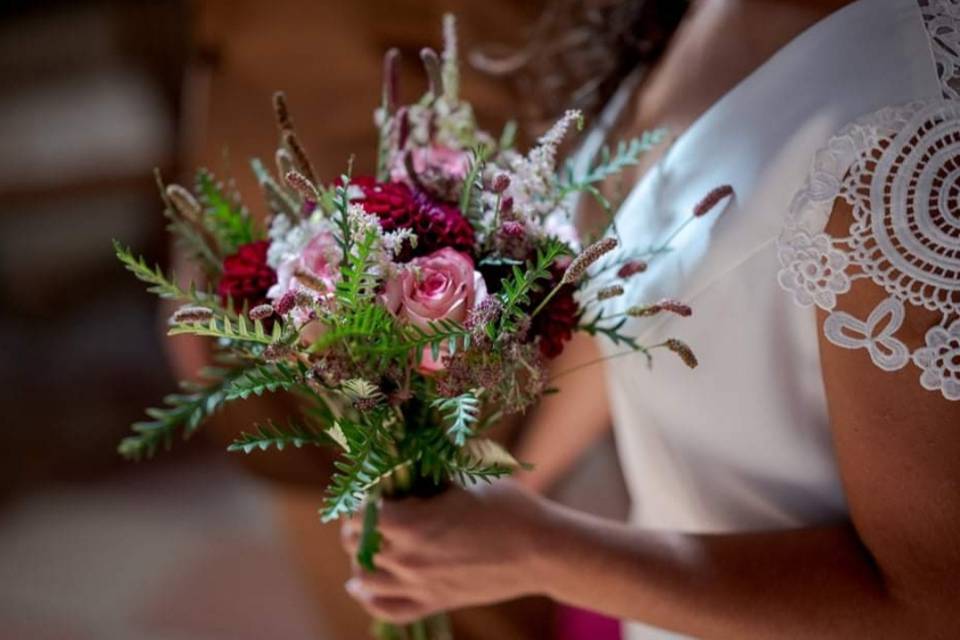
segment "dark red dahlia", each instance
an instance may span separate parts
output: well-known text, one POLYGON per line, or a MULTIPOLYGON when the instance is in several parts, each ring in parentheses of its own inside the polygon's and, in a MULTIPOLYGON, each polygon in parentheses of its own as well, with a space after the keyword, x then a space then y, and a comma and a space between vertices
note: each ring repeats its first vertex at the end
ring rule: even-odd
POLYGON ((407 247, 398 258, 406 262, 416 256, 427 255, 445 247, 450 247, 472 256, 474 252, 475 236, 472 226, 456 206, 435 200, 426 193, 413 190, 405 184, 397 182, 379 183, 370 177, 355 178, 352 183, 363 191, 363 198, 357 200, 367 212, 378 216, 382 228, 387 232, 409 227, 418 236, 416 249, 407 247))
MULTIPOLYGON (((532 320, 528 336, 532 339, 540 338, 538 344, 541 354, 547 358, 553 358, 559 355, 563 350, 565 342, 571 339, 580 315, 580 309, 574 297, 574 287, 566 284, 557 294, 532 320)), ((551 283, 550 288, 556 283, 551 283)), ((538 297, 542 298, 545 293, 538 297)))
POLYGON ((229 296, 233 298, 235 309, 240 310, 245 303, 252 308, 267 301, 266 293, 277 281, 276 273, 267 263, 267 251, 270 244, 266 241, 257 241, 240 246, 236 253, 224 259, 222 276, 217 286, 217 292, 225 305, 229 296))

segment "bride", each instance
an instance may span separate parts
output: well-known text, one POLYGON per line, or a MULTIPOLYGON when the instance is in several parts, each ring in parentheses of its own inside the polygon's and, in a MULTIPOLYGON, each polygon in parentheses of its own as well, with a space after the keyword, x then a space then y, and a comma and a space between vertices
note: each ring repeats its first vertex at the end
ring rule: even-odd
MULTIPOLYGON (((384 504, 381 524, 385 540, 376 573, 356 573, 347 590, 375 615, 401 622, 438 610, 537 594, 627 620, 629 638, 710 637, 960 638, 960 144, 960 0, 700 0, 693 7, 658 68, 632 99, 623 128, 626 134, 665 122, 679 137, 642 175, 617 216, 624 261, 673 236, 670 252, 659 256, 632 282, 639 298, 607 300, 610 313, 674 294, 695 308, 691 319, 665 318, 636 328, 641 344, 679 335, 694 347, 702 365, 696 372, 662 358, 650 376, 642 359, 585 341, 571 344, 556 367, 558 393, 540 406, 519 454, 539 464, 535 473, 478 490, 454 490, 437 499, 384 504), (612 420, 633 505, 629 525, 572 512, 537 495, 612 420), (733 196, 674 235, 704 195, 720 185, 732 186, 733 196), (604 356, 606 365, 576 368, 604 356)), ((356 545, 358 523, 343 526, 348 552, 356 545)))

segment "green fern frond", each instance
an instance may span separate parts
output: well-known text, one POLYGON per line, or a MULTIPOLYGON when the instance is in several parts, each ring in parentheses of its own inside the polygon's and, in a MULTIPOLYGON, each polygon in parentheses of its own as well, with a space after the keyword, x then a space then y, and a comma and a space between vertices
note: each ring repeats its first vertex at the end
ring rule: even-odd
POLYGON ((341 391, 352 401, 357 401, 366 400, 379 402, 384 400, 385 396, 378 386, 363 378, 354 378, 344 381, 341 385, 341 391))
POLYGON ((199 291, 193 282, 185 289, 178 285, 174 275, 166 276, 158 265, 151 268, 142 256, 135 256, 129 248, 125 247, 118 241, 114 239, 113 244, 116 256, 137 279, 149 285, 147 291, 165 299, 171 299, 211 308, 225 315, 235 317, 233 313, 222 307, 218 297, 212 291, 199 291))
POLYGON ((478 395, 477 391, 470 391, 463 394, 449 398, 437 398, 430 404, 441 412, 444 420, 448 423, 447 433, 456 446, 463 446, 473 434, 473 426, 478 420, 480 408, 478 395))
POLYGON ((212 380, 206 386, 184 385, 185 393, 171 394, 164 398, 165 407, 159 408, 151 408, 146 411, 151 420, 135 423, 132 427, 135 435, 124 438, 118 447, 118 452, 125 458, 135 460, 152 457, 160 449, 169 450, 178 431, 182 429, 184 439, 189 438, 205 420, 214 414, 224 404, 229 400, 227 390, 237 378, 246 372, 246 368, 241 367, 232 370, 210 369, 204 371, 204 376, 212 380))
POLYGON ((241 245, 252 242, 255 238, 253 223, 248 211, 237 201, 226 194, 222 186, 208 169, 200 169, 196 176, 196 190, 204 210, 204 222, 228 253, 233 253, 241 245))
POLYGON ((340 183, 334 186, 332 202, 333 206, 332 219, 338 230, 336 237, 343 255, 347 256, 351 255, 354 241, 348 213, 350 203, 349 190, 351 179, 352 165, 347 173, 340 176, 340 183))
POLYGON ((448 468, 448 473, 462 484, 476 484, 480 482, 491 482, 495 479, 511 475, 516 469, 529 467, 520 463, 500 445, 492 440, 480 438, 471 438, 450 462, 448 468))
POLYGON ((541 282, 551 278, 550 266, 561 256, 570 254, 569 245, 557 239, 548 238, 544 246, 538 249, 535 260, 524 270, 513 264, 511 275, 501 281, 501 290, 500 294, 503 305, 503 311, 501 315, 501 333, 515 330, 519 322, 527 313, 527 308, 531 303, 531 293, 537 290, 541 282))
POLYGON ((636 338, 625 333, 622 330, 627 321, 627 317, 622 317, 618 319, 609 319, 613 322, 610 324, 605 323, 604 311, 601 307, 590 321, 581 321, 577 326, 577 331, 583 331, 592 336, 602 335, 607 337, 613 344, 618 346, 622 344, 636 351, 647 351, 637 342, 636 338))
POLYGON ((390 337, 395 335, 395 320, 388 310, 380 305, 365 305, 355 309, 346 310, 331 323, 323 334, 311 344, 310 351, 315 352, 322 352, 332 346, 341 344, 350 343, 355 340, 359 341, 357 348, 365 353, 372 344, 389 343, 390 337))
MULTIPOLYGON (((456 480, 464 484, 473 484, 509 475, 519 466, 508 461, 512 459, 504 450, 506 457, 489 455, 492 449, 486 449, 486 455, 472 443, 485 442, 471 437, 463 447, 455 446, 444 429, 431 427, 418 430, 404 444, 410 458, 415 460, 421 476, 431 479, 436 485, 448 478, 456 480)), ((503 451, 499 446, 494 445, 498 450, 503 451)))
POLYGON ((374 296, 378 283, 378 279, 375 270, 374 250, 378 240, 378 229, 370 228, 347 255, 341 266, 341 277, 336 286, 336 296, 341 305, 351 308, 356 307, 374 296))
POLYGON ((183 323, 173 323, 167 333, 171 336, 185 334, 219 338, 234 341, 269 345, 278 341, 282 335, 282 323, 275 320, 272 332, 268 334, 260 320, 253 321, 253 327, 242 313, 232 320, 227 315, 215 315, 207 322, 183 323))
POLYGON ((253 433, 242 432, 238 438, 226 448, 230 452, 241 452, 248 454, 256 450, 265 451, 272 448, 282 450, 289 445, 299 449, 305 445, 324 446, 331 444, 330 438, 324 434, 294 423, 290 423, 282 428, 269 421, 263 425, 257 425, 253 433))
POLYGON ((489 153, 487 147, 481 144, 471 150, 469 169, 464 180, 459 203, 461 212, 471 221, 477 221, 481 213, 479 205, 482 186, 480 178, 489 153))
POLYGON ((408 466, 411 462, 398 460, 381 451, 376 451, 371 449, 358 459, 347 462, 338 462, 334 464, 338 470, 328 488, 328 496, 320 516, 325 523, 343 516, 357 512, 370 491, 379 485, 381 481, 395 473, 398 469, 408 466))
POLYGON ((228 400, 245 399, 252 395, 259 396, 268 392, 289 391, 304 383, 305 378, 308 372, 306 366, 299 362, 295 366, 279 362, 270 364, 259 365, 251 368, 233 380, 227 391, 228 400))
POLYGON ((640 157, 662 141, 666 136, 666 129, 657 129, 644 132, 639 136, 626 141, 621 140, 613 151, 607 146, 601 148, 599 162, 584 175, 579 177, 575 177, 572 163, 567 163, 560 177, 561 183, 558 200, 562 200, 569 194, 580 191, 589 191, 590 186, 601 182, 608 178, 621 172, 628 167, 636 165, 639 161, 640 157))
POLYGON ((338 420, 336 425, 339 429, 338 438, 343 440, 341 446, 345 451, 344 457, 334 463, 336 470, 328 488, 324 507, 321 511, 321 518, 326 522, 347 514, 355 513, 372 490, 379 486, 380 482, 411 463, 411 458, 393 454, 397 447, 387 430, 376 429, 346 420, 338 420))
POLYGON ((401 339, 392 343, 387 350, 395 355, 412 354, 416 363, 421 361, 425 349, 429 348, 434 360, 438 360, 443 350, 452 355, 461 349, 469 348, 472 336, 471 332, 458 322, 447 319, 429 322, 427 330, 412 324, 405 325, 400 328, 401 339))

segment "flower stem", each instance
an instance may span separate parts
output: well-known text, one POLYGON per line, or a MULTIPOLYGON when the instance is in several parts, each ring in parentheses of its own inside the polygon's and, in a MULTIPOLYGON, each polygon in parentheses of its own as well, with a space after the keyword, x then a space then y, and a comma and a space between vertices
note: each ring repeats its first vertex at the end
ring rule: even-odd
MULTIPOLYGON (((417 621, 410 624, 401 626, 379 620, 374 623, 373 634, 377 640, 453 640, 448 617, 443 612, 417 621)), ((406 465, 396 470, 392 475, 390 486, 382 486, 381 492, 385 499, 399 499, 417 492, 416 481, 420 476, 419 471, 411 466, 406 465)))
POLYGON ((566 283, 562 279, 548 294, 533 311, 530 315, 531 320, 549 303, 566 283))

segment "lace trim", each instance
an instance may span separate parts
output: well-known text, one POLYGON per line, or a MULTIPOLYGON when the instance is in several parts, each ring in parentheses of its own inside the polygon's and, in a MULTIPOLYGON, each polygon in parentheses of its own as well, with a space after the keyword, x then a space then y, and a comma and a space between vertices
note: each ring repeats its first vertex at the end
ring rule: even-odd
POLYGON ((805 185, 795 197, 777 247, 780 261, 779 283, 803 306, 816 305, 830 313, 824 324, 824 336, 834 344, 849 349, 866 349, 875 365, 886 371, 897 371, 912 362, 921 369, 920 384, 926 389, 940 392, 947 400, 960 400, 960 103, 954 83, 960 82, 960 49, 957 45, 960 3, 934 0, 922 5, 935 49, 945 100, 935 99, 879 110, 842 129, 816 156, 805 185), (885 290, 887 295, 864 320, 835 309, 838 297, 849 291, 853 281, 867 277, 885 290), (897 335, 906 315, 905 303, 940 313, 940 322, 926 332, 925 343, 912 351, 897 335), (837 197, 850 205, 854 216, 846 237, 833 237, 824 232, 837 197))
POLYGON ((960 100, 960 4, 954 0, 918 0, 926 29, 929 37, 940 80, 944 99, 960 100))

